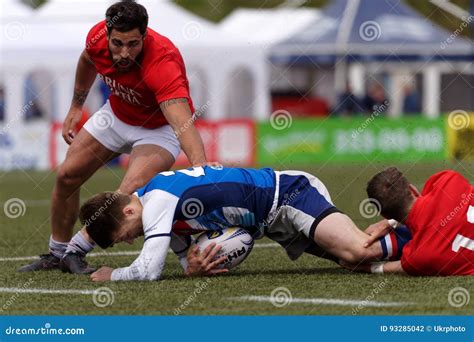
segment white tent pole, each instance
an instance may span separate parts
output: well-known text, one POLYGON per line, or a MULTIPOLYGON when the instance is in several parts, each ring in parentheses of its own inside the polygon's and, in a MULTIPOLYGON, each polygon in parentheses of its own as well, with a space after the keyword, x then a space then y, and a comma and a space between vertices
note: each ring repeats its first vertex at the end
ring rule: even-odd
POLYGON ((435 64, 430 65, 424 70, 423 75, 424 94, 423 95, 423 111, 427 117, 432 118, 437 118, 440 114, 440 104, 441 74, 438 68, 440 67, 435 64))
POLYGON ((364 96, 365 92, 365 87, 364 83, 365 75, 365 68, 362 64, 355 62, 357 63, 351 63, 349 66, 349 70, 348 74, 349 78, 349 83, 352 89, 352 93, 357 96, 360 97, 364 96))

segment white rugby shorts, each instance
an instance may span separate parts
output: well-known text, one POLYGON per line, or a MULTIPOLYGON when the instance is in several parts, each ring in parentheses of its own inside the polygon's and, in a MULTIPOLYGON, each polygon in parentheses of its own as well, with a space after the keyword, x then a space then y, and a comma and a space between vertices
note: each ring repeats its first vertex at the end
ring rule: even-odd
POLYGON ((121 153, 130 153, 134 147, 141 145, 148 144, 156 145, 165 149, 171 153, 175 160, 180 152, 181 148, 178 140, 173 130, 169 124, 155 129, 150 129, 137 126, 133 126, 125 123, 117 118, 110 105, 108 100, 94 115, 90 117, 83 127, 87 131, 106 148, 114 152, 121 153))

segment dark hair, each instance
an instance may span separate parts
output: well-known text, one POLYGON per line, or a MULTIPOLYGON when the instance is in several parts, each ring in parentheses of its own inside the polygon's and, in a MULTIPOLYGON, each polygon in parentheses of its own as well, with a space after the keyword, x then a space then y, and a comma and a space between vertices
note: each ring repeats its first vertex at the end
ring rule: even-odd
POLYGON ((85 226, 87 232, 94 242, 102 248, 105 249, 109 247, 114 243, 115 237, 115 233, 119 228, 121 223, 125 216, 122 210, 131 200, 129 196, 118 192, 102 192, 92 197, 84 203, 80 209, 79 217, 81 224, 85 226))
POLYGON ((144 35, 147 29, 148 21, 148 15, 145 7, 137 3, 133 0, 124 0, 111 5, 106 12, 106 23, 108 30, 108 35, 114 29, 120 32, 128 32, 138 27, 140 33, 144 35))
POLYGON ((380 209, 382 216, 389 219, 394 219, 400 222, 405 220, 408 215, 411 203, 413 200, 411 192, 409 187, 409 183, 407 179, 399 169, 395 167, 390 167, 375 175, 368 183, 367 188, 367 193, 370 200, 380 209))

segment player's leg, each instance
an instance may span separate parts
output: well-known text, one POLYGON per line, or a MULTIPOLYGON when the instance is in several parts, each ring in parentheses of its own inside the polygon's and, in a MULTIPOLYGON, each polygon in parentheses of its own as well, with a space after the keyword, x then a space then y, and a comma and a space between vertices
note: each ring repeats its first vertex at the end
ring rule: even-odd
POLYGON ((171 152, 158 145, 145 144, 134 147, 130 156, 129 167, 120 185, 119 190, 124 193, 130 194, 146 184, 156 174, 170 169, 174 163, 175 159, 171 152))
POLYGON ((65 252, 68 243, 71 238, 74 225, 77 219, 79 207, 79 194, 81 185, 101 166, 113 156, 114 152, 110 151, 98 141, 88 132, 83 128, 77 135, 69 148, 64 161, 58 169, 57 173, 56 180, 52 194, 51 213, 51 221, 52 233, 49 244, 50 250, 50 254, 41 259, 19 269, 19 271, 31 271, 54 268, 58 268, 59 260, 65 252))
MULTIPOLYGON (((138 127, 133 127, 122 124, 114 126, 119 135, 124 136, 129 143, 134 145, 131 151, 128 169, 120 185, 119 190, 124 193, 131 194, 139 188, 144 185, 154 176, 158 173, 170 169, 180 151, 180 145, 170 126, 164 126, 156 129, 150 130, 138 127), (139 139, 134 139, 135 135, 139 139)), ((80 269, 76 269, 75 264, 96 246, 83 227, 72 239, 67 249, 67 252, 61 263, 73 273, 85 273, 80 269)))
MULTIPOLYGON (((328 258, 334 260, 341 259, 351 263, 365 261, 379 260, 388 256, 382 247, 382 243, 374 244, 369 248, 365 248, 364 244, 368 237, 365 233, 358 229, 351 219, 335 208, 332 202, 328 191, 322 182, 312 175, 298 171, 283 171, 278 174, 279 180, 279 203, 278 214, 266 232, 268 236, 281 244, 286 249, 290 259, 295 259, 304 252, 314 254, 310 247, 313 242, 330 254, 328 258)), ((403 248, 401 243, 398 248, 403 248)))
POLYGON ((358 228, 352 220, 346 215, 342 213, 332 213, 321 220, 312 230, 314 241, 325 250, 331 254, 346 262, 353 264, 378 260, 382 259, 383 255, 383 251, 380 243, 375 243, 366 249, 364 245, 369 236, 358 228))

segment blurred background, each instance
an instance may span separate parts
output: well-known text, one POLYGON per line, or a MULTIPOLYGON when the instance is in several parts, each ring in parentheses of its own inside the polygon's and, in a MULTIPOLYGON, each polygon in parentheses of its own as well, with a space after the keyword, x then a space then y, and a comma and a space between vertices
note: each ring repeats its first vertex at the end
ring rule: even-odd
MULTIPOLYGON (((150 15, 149 26, 172 40, 183 54, 196 108, 197 125, 205 142, 208 158, 232 165, 270 165, 280 169, 291 165, 382 162, 389 163, 403 162, 410 163, 474 159, 474 0, 322 0, 318 1, 236 0, 141 0, 150 15)), ((104 18, 105 10, 114 0, 60 0, 38 1, 1 0, 0 103, 0 169, 7 171, 17 169, 51 170, 63 160, 67 147, 61 136, 61 125, 71 102, 76 62, 84 47, 87 33, 94 24, 104 18)), ((97 79, 86 103, 82 124, 103 104, 109 95, 107 87, 97 79)), ((177 165, 187 165, 187 160, 181 155, 177 165)), ((126 165, 126 156, 116 162, 126 165)))

